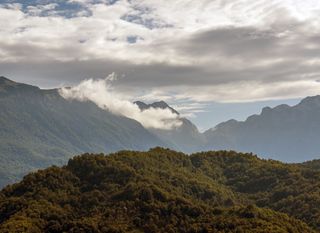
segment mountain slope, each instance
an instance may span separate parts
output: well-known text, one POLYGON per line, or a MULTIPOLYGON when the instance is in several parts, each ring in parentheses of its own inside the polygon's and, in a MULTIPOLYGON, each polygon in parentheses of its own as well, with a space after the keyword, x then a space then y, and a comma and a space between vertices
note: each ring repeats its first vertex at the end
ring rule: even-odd
POLYGON ((68 101, 64 99, 59 95, 57 90, 42 90, 33 86, 16 83, 1 76, 0 81, 0 172, 0 187, 8 183, 15 181, 23 175, 32 170, 49 166, 55 164, 64 164, 74 153, 93 152, 110 152, 125 149, 132 149, 145 150, 155 146, 165 145, 160 139, 147 130, 139 123, 133 120, 123 117, 114 115, 106 111, 102 110, 92 103, 85 103, 74 101, 68 101))
POLYGON ((214 128, 209 130, 204 133, 207 139, 207 143, 203 149, 224 149, 248 152, 253 152, 265 157, 290 162, 299 162, 319 158, 320 156, 320 146, 319 142, 320 134, 320 95, 303 99, 298 105, 291 107, 287 105, 281 105, 274 108, 267 107, 263 109, 260 115, 255 115, 248 117, 246 121, 240 122, 233 120, 219 124, 214 128))
POLYGON ((54 167, 28 175, 20 183, 9 186, 0 192, 0 232, 27 232, 165 232, 233 232, 280 233, 284 232, 299 233, 306 232, 311 233, 320 229, 319 221, 320 211, 316 205, 319 200, 319 171, 310 170, 299 164, 291 165, 273 161, 265 161, 249 154, 239 154, 227 151, 200 153, 190 156, 164 149, 156 148, 146 152, 122 151, 108 156, 87 154, 73 158, 62 168, 54 167), (302 194, 308 194, 308 187, 314 187, 314 194, 303 198, 302 194), (284 189, 281 193, 279 187, 284 189), (270 185, 275 187, 270 190, 270 185), (300 198, 297 203, 295 198, 300 198), (278 208, 282 202, 282 208, 278 208), (294 218, 300 218, 303 222, 294 218))
MULTIPOLYGON (((180 127, 171 129, 172 130, 151 129, 149 130, 159 137, 163 141, 173 149, 188 153, 197 152, 205 142, 205 136, 200 133, 195 125, 191 121, 184 117, 180 117, 182 124, 180 127)), ((162 101, 156 102, 149 104, 139 101, 134 102, 143 110, 150 108, 154 108, 169 109, 175 114, 180 115, 178 111, 169 106, 166 102, 162 101)))

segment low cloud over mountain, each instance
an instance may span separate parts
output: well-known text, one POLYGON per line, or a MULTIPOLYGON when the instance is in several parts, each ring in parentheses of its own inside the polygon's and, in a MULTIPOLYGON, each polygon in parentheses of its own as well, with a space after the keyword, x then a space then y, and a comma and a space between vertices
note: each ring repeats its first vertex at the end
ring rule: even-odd
POLYGON ((83 81, 78 85, 74 87, 68 88, 62 88, 59 92, 64 98, 69 99, 75 99, 81 101, 91 101, 101 108, 111 112, 112 113, 117 115, 121 115, 136 120, 141 123, 144 127, 148 128, 152 128, 161 129, 167 130, 179 127, 182 123, 179 119, 178 113, 173 112, 166 108, 155 107, 151 107, 146 109, 140 109, 138 105, 128 100, 123 96, 115 91, 112 86, 111 82, 116 78, 115 74, 110 74, 106 79, 94 80, 91 79, 83 81))

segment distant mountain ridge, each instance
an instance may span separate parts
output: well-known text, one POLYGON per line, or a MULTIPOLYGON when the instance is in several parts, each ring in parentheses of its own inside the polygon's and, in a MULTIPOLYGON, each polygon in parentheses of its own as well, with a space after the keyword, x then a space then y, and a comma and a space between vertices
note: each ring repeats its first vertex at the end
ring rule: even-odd
POLYGON ((271 158, 284 161, 299 162, 320 158, 320 96, 306 97, 298 104, 294 106, 280 105, 273 108, 267 107, 263 108, 261 114, 249 116, 244 122, 232 120, 219 124, 214 128, 207 130, 204 134, 207 140, 207 143, 204 149, 229 149, 247 152, 253 152, 267 158, 271 158))
MULTIPOLYGON (((304 98, 300 103, 294 106, 290 106, 285 104, 279 105, 273 108, 265 107, 262 109, 261 114, 251 115, 244 121, 238 121, 233 119, 219 124, 201 134, 195 125, 188 119, 182 117, 183 125, 179 129, 168 131, 154 130, 152 131, 163 140, 174 144, 173 148, 185 152, 195 152, 201 150, 232 150, 255 153, 262 157, 289 162, 300 162, 320 158, 320 95, 304 98)), ((149 105, 142 102, 135 102, 143 109, 158 106, 171 109, 175 113, 180 114, 164 102, 160 101, 149 105)))

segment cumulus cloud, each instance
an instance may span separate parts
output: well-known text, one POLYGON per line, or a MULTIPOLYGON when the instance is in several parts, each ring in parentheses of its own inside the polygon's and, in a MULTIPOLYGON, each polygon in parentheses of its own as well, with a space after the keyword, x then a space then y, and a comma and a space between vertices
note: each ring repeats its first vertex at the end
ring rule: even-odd
POLYGON ((320 2, 316 0, 203 0, 196 1, 178 0, 167 1, 149 0, 70 0, 67 9, 78 13, 65 15, 61 14, 61 1, 51 1, 50 5, 46 4, 35 4, 26 7, 25 1, 8 1, 0 6, 0 68, 3 75, 48 87, 58 86, 62 83, 69 85, 75 84, 87 77, 101 77, 112 70, 127 77, 116 82, 117 89, 129 96, 140 96, 148 100, 186 101, 203 102, 209 101, 226 102, 245 102, 271 99, 294 98, 319 93, 320 60, 320 21, 318 16, 320 11, 320 2))
POLYGON ((141 123, 144 127, 149 128, 161 129, 168 130, 179 127, 182 123, 180 120, 178 115, 174 113, 169 109, 153 108, 142 110, 137 105, 126 99, 121 94, 116 92, 111 83, 116 79, 114 72, 105 79, 101 79, 97 80, 90 79, 83 81, 76 86, 69 88, 61 88, 59 92, 61 96, 67 99, 72 99, 80 101, 90 101, 94 102, 97 106, 114 114, 121 115, 136 120, 141 123))

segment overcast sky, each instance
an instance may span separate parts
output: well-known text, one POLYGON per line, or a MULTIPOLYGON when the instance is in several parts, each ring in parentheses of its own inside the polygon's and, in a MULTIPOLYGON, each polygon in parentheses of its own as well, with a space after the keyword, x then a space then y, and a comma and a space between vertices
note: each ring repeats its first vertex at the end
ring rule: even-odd
POLYGON ((175 105, 178 110, 191 117, 203 129, 233 116, 240 119, 259 110, 262 105, 274 105, 280 103, 294 104, 304 96, 320 94, 320 0, 139 0, 77 0, 61 1, 32 0, 26 1, 0 0, 0 75, 19 81, 34 84, 46 88, 74 85, 85 79, 92 78, 101 79, 113 72, 117 73, 118 78, 113 84, 115 89, 134 100, 139 99, 148 102, 161 99, 175 105))

